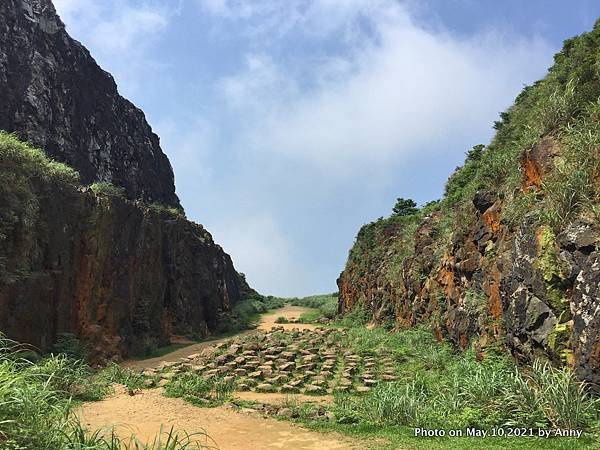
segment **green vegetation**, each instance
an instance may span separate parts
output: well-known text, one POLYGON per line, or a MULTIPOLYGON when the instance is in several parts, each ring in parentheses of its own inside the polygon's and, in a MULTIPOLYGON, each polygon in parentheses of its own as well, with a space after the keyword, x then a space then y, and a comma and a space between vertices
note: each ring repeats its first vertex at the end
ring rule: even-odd
POLYGON ((220 319, 217 330, 218 333, 231 333, 249 329, 255 328, 260 315, 270 310, 281 308, 284 304, 284 299, 272 296, 264 296, 255 292, 248 295, 233 307, 232 311, 225 314, 220 319))
POLYGON ((73 169, 66 165, 56 161, 46 156, 42 150, 36 149, 21 141, 15 135, 0 131, 0 158, 2 182, 1 185, 7 187, 6 183, 12 181, 16 183, 10 186, 13 188, 18 187, 22 190, 28 187, 23 185, 27 180, 23 179, 23 173, 36 178, 61 183, 76 184, 79 180, 79 174, 73 169))
MULTIPOLYGON (((451 266, 452 262, 465 247, 467 235, 476 233, 478 214, 473 203, 476 193, 490 194, 490 198, 499 200, 496 216, 487 218, 508 234, 508 239, 525 222, 533 232, 540 231, 542 250, 538 266, 543 272, 552 309, 563 324, 570 319, 566 304, 565 285, 552 248, 556 243, 549 238, 556 236, 575 220, 584 216, 596 222, 600 219, 600 71, 600 20, 592 31, 566 41, 563 50, 555 56, 555 64, 544 79, 524 88, 512 105, 495 124, 496 134, 488 145, 476 145, 466 153, 465 161, 447 180, 443 198, 412 211, 410 200, 399 198, 391 216, 379 219, 362 227, 350 252, 343 277, 344 282, 355 290, 349 294, 354 305, 367 306, 378 320, 394 327, 399 298, 405 299, 424 291, 432 306, 426 320, 434 324, 442 323, 445 310, 446 294, 440 287, 439 278, 445 260, 451 266), (536 155, 535 165, 522 158, 529 152, 536 155)), ((485 257, 488 261, 508 252, 492 238, 485 250, 485 257)), ((462 280, 459 290, 469 289, 469 278, 462 280)), ((472 306, 476 306, 472 297, 466 300, 472 306)), ((482 290, 480 286, 472 286, 473 290, 482 290)))
POLYGON ((63 354, 69 357, 76 359, 85 360, 87 354, 86 350, 79 340, 75 334, 71 333, 60 333, 57 338, 57 341, 54 345, 54 350, 53 348, 55 354, 63 354))
POLYGON ((415 201, 411 199, 398 198, 396 203, 393 209, 393 214, 396 216, 410 216, 415 214, 418 212, 417 205, 415 201))
POLYGON ((149 209, 159 214, 165 213, 175 218, 186 219, 186 215, 182 207, 177 208, 166 205, 156 202, 147 205, 149 209))
POLYGON ((106 182, 98 182, 90 185, 89 188, 96 194, 120 197, 124 197, 125 193, 125 189, 121 187, 113 185, 112 183, 106 182))
POLYGON ((204 378, 189 372, 185 372, 174 376, 165 387, 166 395, 172 397, 180 397, 196 406, 209 407, 219 406, 229 400, 235 387, 233 380, 225 380, 221 377, 204 378))
POLYGON ((326 319, 332 319, 337 315, 338 307, 338 296, 337 292, 332 294, 317 295, 301 298, 296 298, 290 299, 290 303, 295 306, 300 306, 314 309, 315 310, 303 314, 299 319, 299 322, 304 323, 308 323, 316 321, 323 318, 326 319))
POLYGON ((501 121, 495 123, 497 134, 487 147, 477 146, 467 154, 465 164, 454 173, 447 182, 445 196, 442 206, 445 211, 454 206, 464 209, 472 208, 470 201, 477 190, 486 189, 498 192, 505 200, 508 217, 516 207, 518 214, 511 214, 516 219, 521 219, 526 211, 540 223, 557 227, 563 226, 582 211, 593 210, 598 203, 598 189, 593 180, 600 167, 600 110, 599 55, 597 50, 600 46, 600 20, 592 31, 566 41, 563 50, 555 56, 555 63, 545 79, 525 88, 517 98, 514 105, 501 115, 501 121), (519 158, 523 151, 537 144, 543 136, 551 139, 553 149, 560 157, 552 174, 542 181, 542 196, 527 196, 520 189, 519 158), (523 209, 522 201, 528 205, 523 209))
MULTIPOLYGON (((78 173, 66 165, 54 161, 46 156, 41 150, 33 148, 17 139, 15 135, 10 134, 0 131, 0 197, 3 201, 2 220, 0 220, 0 244, 10 261, 16 260, 11 256, 20 254, 33 243, 30 239, 38 219, 40 199, 35 194, 35 185, 46 182, 52 182, 59 186, 70 185, 75 185, 79 179, 78 173)), ((15 265, 7 267, 5 258, 0 258, 0 285, 13 283, 26 273, 26 261, 20 261, 15 265)))
POLYGON ((306 406, 294 405, 288 407, 297 409, 290 416, 314 429, 340 432, 363 438, 385 438, 388 442, 380 444, 382 448, 432 449, 465 448, 516 448, 535 449, 558 448, 596 448, 600 443, 600 400, 590 395, 585 385, 577 381, 570 369, 557 369, 538 360, 532 367, 520 370, 510 357, 495 349, 488 350, 482 362, 477 361, 473 349, 458 355, 448 345, 438 343, 430 332, 421 328, 392 333, 384 329, 353 325, 345 336, 339 335, 343 348, 353 348, 358 354, 369 355, 386 354, 394 359, 398 381, 380 383, 364 395, 335 394, 333 405, 327 408, 332 415, 325 421, 326 413, 317 414, 306 406), (502 428, 507 432, 510 427, 541 429, 576 429, 585 431, 580 439, 561 438, 543 439, 535 437, 519 438, 420 438, 414 436, 414 428, 437 429, 462 429, 466 436, 466 429, 487 430, 502 428))
POLYGON ((112 450, 145 449, 168 450, 205 448, 198 440, 206 441, 205 433, 190 435, 177 433, 172 429, 166 432, 161 431, 154 441, 147 445, 140 442, 133 435, 128 439, 119 439, 112 430, 87 431, 82 425, 73 411, 78 401, 101 399, 110 392, 112 383, 123 383, 131 389, 141 388, 141 376, 115 365, 96 373, 80 360, 71 358, 63 354, 52 355, 34 363, 23 357, 30 354, 30 350, 0 336, 0 448, 8 450, 63 450, 112 450))

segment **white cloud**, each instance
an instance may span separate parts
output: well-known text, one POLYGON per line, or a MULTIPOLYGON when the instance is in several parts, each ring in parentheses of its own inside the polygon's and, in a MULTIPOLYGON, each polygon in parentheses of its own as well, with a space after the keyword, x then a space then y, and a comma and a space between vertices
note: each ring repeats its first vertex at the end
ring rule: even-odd
POLYGON ((281 295, 292 295, 297 292, 306 292, 307 286, 306 274, 308 268, 301 265, 296 247, 290 240, 289 235, 281 226, 278 220, 270 215, 270 211, 264 210, 255 210, 250 215, 246 209, 242 208, 244 215, 243 221, 238 216, 227 221, 214 224, 219 231, 218 236, 219 241, 227 251, 231 252, 235 264, 239 271, 245 272, 251 285, 267 293, 275 293, 281 295))
POLYGON ((136 90, 144 98, 140 83, 150 79, 155 88, 173 82, 168 103, 150 112, 175 169, 178 190, 190 217, 203 223, 232 256, 237 268, 246 273, 253 286, 266 293, 294 295, 334 289, 334 282, 358 226, 384 212, 380 205, 385 195, 417 195, 401 191, 410 189, 409 180, 422 179, 428 195, 435 196, 444 180, 427 178, 439 157, 457 162, 467 148, 488 138, 497 113, 509 106, 523 84, 540 78, 551 61, 552 49, 541 39, 513 35, 510 39, 496 30, 458 37, 439 28, 425 28, 414 21, 409 4, 390 0, 186 0, 186 7, 198 5, 204 30, 189 43, 194 56, 191 64, 190 52, 173 52, 173 62, 182 64, 182 74, 218 58, 215 70, 199 70, 198 80, 181 79, 177 66, 167 75, 151 70, 160 64, 148 58, 147 49, 166 32, 180 32, 169 25, 179 11, 180 2, 164 0, 54 0, 71 33, 86 44, 129 94, 136 90), (205 53, 202 45, 215 45, 205 53), (406 173, 409 161, 413 172, 406 173))
MULTIPOLYGON (((251 196, 269 219, 268 226, 245 226, 245 215, 254 216, 250 208, 224 212, 215 207, 213 214, 228 216, 237 214, 223 236, 222 225, 214 224, 215 234, 258 290, 283 294, 307 294, 318 289, 331 290, 353 236, 340 234, 340 222, 355 221, 349 233, 355 233, 362 223, 374 219, 368 204, 351 202, 345 211, 346 199, 364 197, 364 191, 372 192, 372 203, 387 190, 410 188, 402 180, 416 176, 403 168, 408 160, 415 161, 422 178, 426 179, 435 160, 453 153, 457 161, 470 146, 488 139, 498 112, 508 107, 523 84, 539 78, 551 61, 552 50, 542 39, 518 37, 508 38, 497 31, 459 38, 441 30, 425 29, 414 22, 408 9, 396 1, 318 0, 310 2, 285 2, 285 7, 271 8, 277 1, 252 2, 253 10, 238 11, 233 1, 221 1, 210 10, 220 28, 224 26, 218 19, 237 22, 224 30, 251 41, 242 69, 216 81, 225 111, 217 118, 206 117, 223 135, 234 129, 234 135, 223 151, 235 157, 232 164, 241 169, 240 180, 246 189, 231 185, 228 192, 251 196), (335 248, 325 276, 314 272, 327 248, 335 248), (298 40, 317 49, 289 54, 286 49, 298 40), (309 238, 301 228, 314 230, 312 222, 319 223, 319 235, 309 238), (289 214, 299 208, 296 230, 289 214)), ((440 187, 444 180, 435 179, 430 184, 440 187)))
POLYGON ((105 52, 126 52, 144 42, 148 37, 160 32, 168 24, 167 14, 161 10, 154 10, 147 7, 138 9, 127 6, 123 9, 121 13, 109 20, 98 23, 92 33, 92 41, 96 48, 101 48, 105 52))
POLYGON ((96 51, 107 53, 129 52, 138 49, 147 43, 148 38, 160 32, 167 25, 170 13, 170 9, 163 5, 149 4, 132 5, 129 1, 115 0, 55 0, 54 3, 59 14, 67 26, 68 31, 77 37, 81 37, 89 46, 90 42, 96 51))
POLYGON ((146 54, 146 50, 164 31, 173 15, 179 11, 180 2, 162 3, 135 3, 130 0, 54 0, 57 11, 65 24, 70 35, 85 43, 102 67, 111 72, 119 82, 120 90, 128 95, 134 94, 138 91, 145 72, 162 68, 162 63, 149 59, 146 54))
MULTIPOLYGON (((310 76, 314 78, 316 88, 308 91, 299 89, 299 74, 263 55, 250 54, 244 71, 221 81, 228 103, 246 126, 240 132, 240 142, 252 143, 258 153, 266 153, 270 157, 284 157, 312 165, 324 173, 335 167, 339 175, 353 177, 367 165, 385 168, 417 152, 450 151, 443 144, 458 141, 482 128, 489 128, 499 109, 508 106, 522 81, 536 79, 551 53, 547 45, 540 40, 507 41, 500 35, 475 36, 467 40, 459 40, 447 34, 426 31, 413 23, 405 10, 397 3, 379 1, 374 9, 373 3, 356 0, 344 4, 339 13, 341 24, 365 16, 375 28, 361 33, 364 45, 346 55, 311 67, 310 76)), ((307 23, 341 5, 337 0, 319 0, 308 12, 307 23)))
POLYGON ((186 122, 188 126, 184 133, 177 122, 171 118, 165 118, 154 126, 154 130, 160 137, 161 147, 169 149, 169 158, 172 165, 175 169, 175 178, 201 180, 205 184, 210 184, 213 180, 214 174, 210 163, 214 156, 213 152, 218 146, 215 130, 206 119, 199 117, 193 117, 186 122))

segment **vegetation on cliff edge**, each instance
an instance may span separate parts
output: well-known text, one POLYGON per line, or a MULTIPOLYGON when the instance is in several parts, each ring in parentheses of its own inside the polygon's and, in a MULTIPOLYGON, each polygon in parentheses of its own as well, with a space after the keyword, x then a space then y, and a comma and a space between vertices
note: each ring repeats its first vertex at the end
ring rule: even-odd
MULTIPOLYGON (((456 169, 446 182, 443 199, 429 203, 417 210, 410 210, 407 200, 400 198, 391 217, 379 219, 362 227, 350 252, 343 276, 345 285, 352 291, 341 295, 349 308, 359 304, 370 308, 376 319, 395 321, 398 317, 394 308, 409 304, 423 289, 428 292, 426 316, 438 330, 443 328, 443 314, 449 301, 439 283, 444 257, 451 264, 457 252, 469 245, 469 233, 473 232, 478 214, 474 201, 476 194, 487 193, 500 205, 496 226, 504 227, 510 233, 514 233, 526 222, 531 229, 538 230, 542 240, 547 236, 556 236, 575 220, 584 216, 594 223, 600 222, 600 51, 600 20, 592 31, 566 41, 545 78, 524 88, 512 105, 494 125, 497 133, 487 146, 477 145, 467 152, 464 164, 456 169), (523 156, 537 149, 546 151, 545 159, 529 173, 523 156), (420 254, 418 229, 426 229, 428 254, 420 254), (415 255, 422 258, 410 267, 406 264, 415 255)), ((556 329, 563 329, 570 316, 565 311, 564 277, 554 258, 541 256, 535 263, 545 274, 550 305, 559 321, 556 329)), ((474 310, 475 316, 481 317, 487 298, 480 287, 467 280, 472 286, 472 293, 461 292, 466 304, 469 297, 481 300, 474 310)), ((490 241, 485 249, 485 258, 494 259, 501 250, 490 241)), ((556 342, 556 352, 566 346, 563 332, 556 342)), ((550 252, 554 244, 541 242, 541 251, 550 252)), ((416 314, 403 320, 415 322, 416 314)), ((570 356, 561 351, 564 360, 570 356)))

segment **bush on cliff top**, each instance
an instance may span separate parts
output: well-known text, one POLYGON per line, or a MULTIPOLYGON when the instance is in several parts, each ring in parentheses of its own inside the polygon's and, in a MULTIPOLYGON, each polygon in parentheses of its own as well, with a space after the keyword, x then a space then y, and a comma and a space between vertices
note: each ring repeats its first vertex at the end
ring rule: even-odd
POLYGON ((56 161, 48 157, 42 150, 34 148, 24 142, 18 140, 15 135, 0 131, 0 180, 2 181, 1 186, 9 187, 3 183, 10 181, 14 181, 16 177, 20 177, 25 174, 30 177, 38 177, 46 180, 73 184, 79 181, 79 173, 65 164, 56 161))
POLYGON ((100 194, 109 196, 124 197, 125 189, 121 187, 113 185, 112 183, 106 182, 98 182, 90 185, 90 189, 96 194, 100 194))
POLYGON ((38 217, 39 200, 34 193, 32 184, 38 182, 50 182, 60 185, 77 183, 79 179, 78 173, 64 164, 54 161, 46 156, 41 150, 32 148, 27 144, 20 141, 13 135, 0 130, 0 200, 3 206, 0 217, 0 246, 3 250, 3 255, 0 259, 0 285, 16 282, 25 270, 24 267, 6 267, 6 260, 15 260, 7 257, 19 254, 21 249, 30 245, 29 238, 38 217))

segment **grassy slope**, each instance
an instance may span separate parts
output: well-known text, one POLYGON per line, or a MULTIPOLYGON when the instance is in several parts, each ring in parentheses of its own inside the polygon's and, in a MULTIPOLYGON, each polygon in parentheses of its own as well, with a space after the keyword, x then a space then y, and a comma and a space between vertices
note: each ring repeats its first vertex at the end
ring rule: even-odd
MULTIPOLYGON (((600 189, 597 181, 600 173, 600 20, 592 31, 566 41, 563 50, 555 56, 555 64, 544 79, 526 87, 517 98, 513 106, 501 115, 501 120, 495 123, 496 135, 487 147, 477 146, 468 152, 464 165, 456 170, 447 181, 444 197, 423 207, 417 214, 405 217, 381 218, 362 227, 350 252, 345 272, 354 284, 368 274, 386 279, 394 289, 399 287, 403 260, 414 253, 414 232, 423 218, 437 211, 443 216, 435 225, 434 236, 437 242, 436 264, 453 235, 460 235, 475 214, 472 200, 476 191, 483 189, 498 193, 503 200, 503 218, 509 226, 518 224, 527 216, 538 225, 546 225, 555 230, 561 230, 583 212, 598 220, 600 216, 600 189), (543 195, 522 192, 519 159, 524 149, 530 148, 545 136, 551 136, 558 143, 562 153, 556 168, 542 183, 543 195)), ((357 298, 359 304, 365 298, 357 298)))
POLYGON ((336 316, 338 307, 338 297, 336 293, 331 294, 323 294, 300 298, 294 298, 289 300, 292 305, 305 307, 314 309, 304 314, 300 318, 300 322, 312 322, 322 318, 331 319, 336 316))
MULTIPOLYGON (((402 262, 414 253, 416 227, 429 215, 436 213, 442 216, 435 224, 433 236, 436 241, 434 274, 439 267, 441 255, 453 236, 460 235, 475 214, 472 198, 480 188, 496 192, 503 200, 503 219, 508 226, 516 226, 526 218, 556 234, 583 213, 597 222, 600 217, 600 188, 598 182, 600 174, 600 20, 592 31, 566 41, 563 50, 555 56, 555 64, 544 79, 524 89, 510 109, 501 115, 501 120, 495 123, 496 135, 487 147, 477 146, 468 152, 464 165, 458 168, 447 181, 444 197, 427 205, 414 215, 379 219, 362 227, 350 252, 345 271, 351 285, 360 286, 364 278, 386 280, 390 287, 386 294, 402 292, 402 262), (554 171, 541 181, 543 194, 522 192, 519 160, 522 152, 539 142, 545 136, 551 136, 562 150, 554 171)), ((521 425, 536 426, 530 413, 521 410, 558 395, 569 397, 572 388, 565 388, 573 380, 571 373, 537 366, 522 373, 525 383, 519 388, 510 362, 505 361, 491 371, 465 360, 473 355, 454 355, 441 365, 425 370, 420 359, 439 357, 439 351, 419 355, 411 351, 406 367, 415 371, 415 379, 421 384, 423 375, 428 385, 427 403, 434 405, 448 395, 449 405, 425 406, 435 411, 453 411, 446 421, 431 417, 423 423, 428 427, 451 427, 452 421, 472 422, 485 429, 512 420, 521 425), (562 395, 553 390, 552 386, 563 386, 562 395), (537 396, 532 394, 531 389, 539 389, 537 396), (477 376, 484 377, 473 385, 477 376), (571 381, 565 385, 565 377, 571 381), (488 409, 496 401, 498 405, 488 409)), ((389 438, 394 445, 404 448, 498 448, 576 448, 600 448, 598 437, 598 406, 596 402, 596 418, 587 425, 597 433, 582 440, 557 439, 548 441, 531 439, 511 440, 509 445, 504 439, 488 440, 425 440, 412 438, 412 429, 406 427, 408 419, 394 426, 379 420, 372 421, 370 412, 357 412, 357 424, 312 423, 318 428, 335 429, 364 436, 381 436, 389 438)), ((353 314, 371 316, 359 308, 366 303, 366 291, 360 291, 356 299, 358 306, 353 314)), ((556 406, 542 406, 547 412, 544 427, 553 426, 550 417, 561 401, 555 397, 556 406)), ((390 350, 407 349, 400 343, 389 342, 390 350)), ((420 393, 405 398, 417 404, 420 393)), ((403 395, 400 389, 390 406, 403 395)), ((360 410, 362 406, 351 403, 351 409, 360 410)), ((415 389, 407 382, 404 389, 415 389)), ((414 417, 411 426, 421 421, 414 417)), ((571 404, 573 412, 578 408, 571 404)))
POLYGON ((352 348, 360 355, 375 355, 379 348, 396 361, 398 381, 380 384, 364 396, 336 395, 331 410, 333 421, 318 420, 302 405, 287 405, 297 408, 298 421, 316 430, 335 431, 372 440, 374 448, 439 449, 469 448, 584 449, 600 447, 600 401, 590 396, 567 369, 556 369, 540 363, 526 370, 519 370, 513 361, 500 352, 489 354, 483 362, 477 362, 473 351, 456 355, 448 345, 437 343, 428 331, 420 328, 392 333, 378 327, 369 329, 364 326, 364 317, 357 313, 342 320, 349 327, 347 337, 341 337, 345 348, 352 348), (535 437, 519 438, 488 437, 483 438, 423 438, 414 436, 415 426, 430 429, 460 429, 466 434, 467 427, 490 431, 502 427, 507 434, 513 427, 532 428, 535 434, 539 428, 546 430, 564 428, 585 430, 581 438, 544 439, 535 437))
POLYGON ((4 450, 122 450, 133 449, 171 450, 204 448, 193 441, 195 436, 188 436, 183 432, 177 433, 172 429, 163 433, 150 443, 142 444, 133 435, 128 439, 119 439, 109 430, 85 430, 74 413, 76 406, 82 401, 99 400, 111 392, 113 383, 123 384, 132 390, 142 388, 147 378, 113 364, 102 371, 94 371, 82 361, 63 354, 51 355, 35 362, 25 358, 31 356, 32 351, 0 336, 0 447, 4 450))

